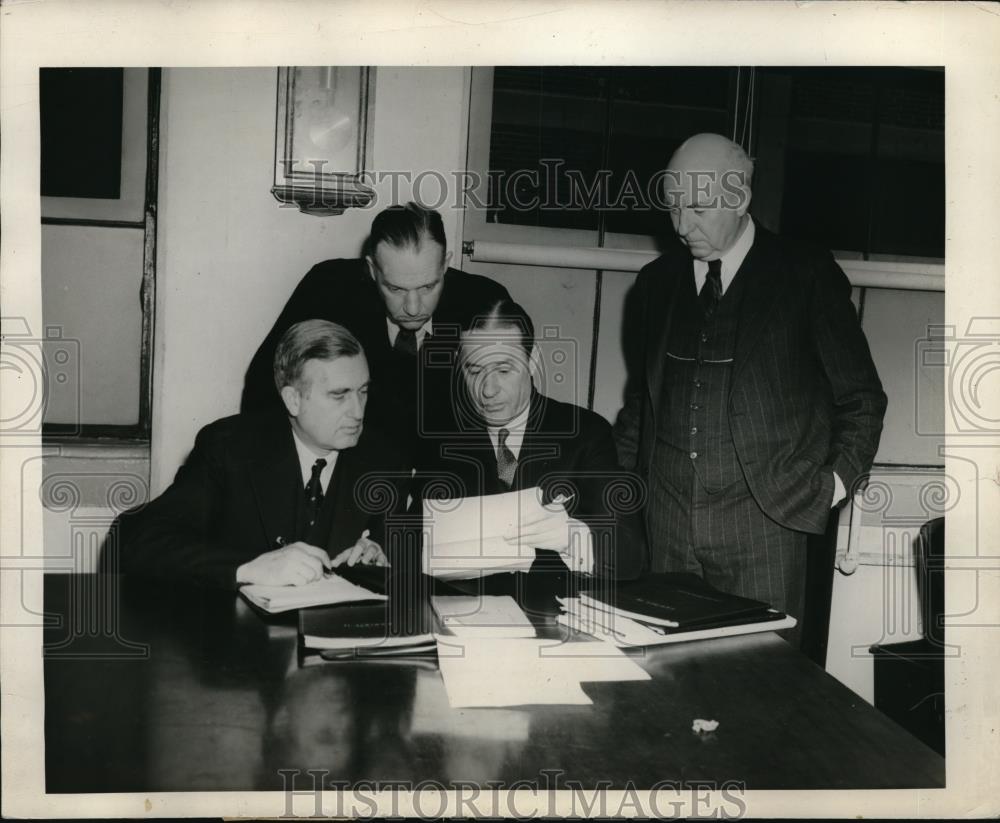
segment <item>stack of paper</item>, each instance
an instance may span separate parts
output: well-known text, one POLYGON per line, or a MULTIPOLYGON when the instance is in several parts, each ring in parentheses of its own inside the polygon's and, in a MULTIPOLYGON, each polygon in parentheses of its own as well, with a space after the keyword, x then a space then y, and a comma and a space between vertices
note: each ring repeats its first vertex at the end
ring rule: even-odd
POLYGON ((580 686, 584 682, 640 680, 650 680, 649 674, 614 646, 604 642, 562 643, 557 641, 534 639, 478 639, 466 641, 438 635, 438 663, 452 708, 558 704, 586 705, 592 702, 580 686))
POLYGON ((502 494, 446 500, 430 499, 423 502, 424 525, 423 568, 425 573, 440 578, 466 578, 483 572, 524 571, 529 569, 536 557, 535 548, 504 539, 517 533, 521 522, 537 519, 543 513, 541 489, 536 487, 502 494))
POLYGON ((434 609, 442 625, 451 635, 462 638, 474 637, 487 638, 528 638, 536 636, 534 626, 514 599, 508 596, 434 596, 432 600, 434 609))
POLYGON ((299 586, 272 586, 252 584, 241 588, 240 592, 249 602, 270 613, 278 613, 295 609, 342 603, 366 601, 386 601, 386 595, 376 593, 353 583, 336 574, 331 574, 315 582, 299 586))

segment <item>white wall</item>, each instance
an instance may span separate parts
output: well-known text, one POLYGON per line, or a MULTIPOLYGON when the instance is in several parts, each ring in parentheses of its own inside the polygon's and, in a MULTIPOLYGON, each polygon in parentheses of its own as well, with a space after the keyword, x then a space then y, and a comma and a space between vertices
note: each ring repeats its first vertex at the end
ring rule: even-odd
MULTIPOLYGON (((338 217, 315 218, 278 204, 272 196, 277 71, 273 68, 164 70, 162 92, 158 251, 151 492, 164 489, 189 450, 198 429, 214 419, 237 412, 245 367, 297 282, 313 264, 330 257, 356 257, 375 213, 393 200, 409 200, 411 188, 404 180, 393 199, 389 179, 379 186, 375 209, 351 210, 338 217)), ((468 69, 458 68, 378 68, 376 75, 373 171, 448 172, 465 168, 468 69)), ((461 212, 441 207, 450 243, 458 242, 461 212)), ((421 193, 432 199, 438 190, 432 179, 421 193)))

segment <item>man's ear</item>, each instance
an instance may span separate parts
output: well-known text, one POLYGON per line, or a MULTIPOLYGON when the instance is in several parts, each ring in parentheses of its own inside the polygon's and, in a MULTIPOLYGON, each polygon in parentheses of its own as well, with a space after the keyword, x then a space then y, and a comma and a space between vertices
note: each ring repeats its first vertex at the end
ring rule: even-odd
POLYGON ((528 357, 528 369, 533 388, 537 389, 541 384, 541 379, 543 375, 543 368, 542 357, 536 340, 528 357))
POLYGON ((280 391, 281 398, 289 415, 296 418, 300 412, 301 396, 297 388, 286 384, 280 391))
POLYGON ((752 197, 752 191, 749 186, 742 186, 740 190, 741 192, 741 203, 737 211, 738 216, 742 218, 747 213, 752 197))
POLYGON ((366 255, 364 259, 369 276, 374 280, 378 281, 377 280, 375 272, 375 263, 373 259, 370 255, 366 255))
POLYGON ((448 249, 443 256, 442 269, 445 270, 448 268, 453 257, 453 251, 448 249))

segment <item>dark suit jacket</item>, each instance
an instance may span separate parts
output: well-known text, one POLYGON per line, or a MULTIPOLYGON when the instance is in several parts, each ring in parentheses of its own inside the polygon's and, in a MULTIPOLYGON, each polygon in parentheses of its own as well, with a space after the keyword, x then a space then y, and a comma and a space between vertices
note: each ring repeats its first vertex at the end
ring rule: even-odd
POLYGON ((372 378, 366 419, 393 437, 402 432, 401 444, 410 448, 416 441, 419 425, 424 433, 431 435, 451 430, 451 379, 460 330, 495 301, 508 295, 506 289, 488 278, 449 268, 446 272, 441 297, 433 317, 433 336, 426 338, 420 350, 422 386, 415 386, 415 375, 400 374, 389 342, 384 305, 362 259, 331 259, 315 265, 302 279, 254 356, 246 375, 240 411, 270 410, 285 413, 273 380, 273 354, 282 335, 294 323, 314 317, 343 324, 358 338, 366 353, 372 378))
MULTIPOLYGON (((730 426, 738 457, 752 494, 764 512, 786 528, 820 534, 826 527, 834 486, 832 470, 836 471, 848 491, 871 466, 879 441, 887 401, 853 305, 849 281, 831 256, 800 248, 757 225, 754 243, 741 267, 740 276, 747 278, 739 322, 728 401, 730 426)), ((672 319, 675 292, 684 278, 693 278, 692 257, 680 244, 641 270, 632 299, 641 317, 625 403, 614 428, 622 463, 647 479, 657 428, 657 416, 664 387, 665 348, 672 319)))
MULTIPOLYGON (((235 570, 242 564, 295 538, 298 506, 304 485, 289 422, 270 416, 238 415, 213 422, 200 431, 192 451, 169 488, 149 504, 123 517, 120 524, 122 570, 129 573, 231 588, 235 586, 235 570)), ((333 527, 326 548, 331 557, 354 544, 365 528, 371 529, 372 536, 381 546, 385 517, 405 508, 410 472, 367 425, 357 446, 339 453, 330 486, 333 491, 333 527)))
MULTIPOLYGON (((646 556, 639 513, 644 500, 639 479, 619 467, 610 425, 601 416, 577 406, 553 400, 534 392, 531 399, 529 417, 511 490, 498 479, 495 451, 486 429, 480 425, 460 433, 440 449, 437 466, 429 475, 441 497, 488 495, 539 486, 547 503, 560 493, 573 496, 566 506, 569 515, 587 524, 595 537, 595 575, 632 580, 643 571, 646 556)), ((535 568, 567 569, 555 552, 539 550, 535 568)))

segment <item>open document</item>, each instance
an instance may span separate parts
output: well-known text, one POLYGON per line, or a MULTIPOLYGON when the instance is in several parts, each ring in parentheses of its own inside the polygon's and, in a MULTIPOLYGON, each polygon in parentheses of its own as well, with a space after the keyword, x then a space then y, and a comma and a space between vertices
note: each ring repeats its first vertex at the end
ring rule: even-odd
POLYGON ((505 707, 523 705, 586 705, 592 702, 580 685, 585 682, 638 681, 651 679, 647 672, 613 645, 602 642, 565 643, 539 639, 467 639, 438 635, 438 662, 450 705, 454 708, 477 707, 505 707))
POLYGON ((534 488, 494 495, 449 499, 425 500, 423 504, 424 526, 423 568, 426 574, 443 578, 465 578, 493 572, 527 571, 536 557, 534 547, 505 539, 518 532, 520 523, 535 519, 544 514, 541 488, 534 488))

